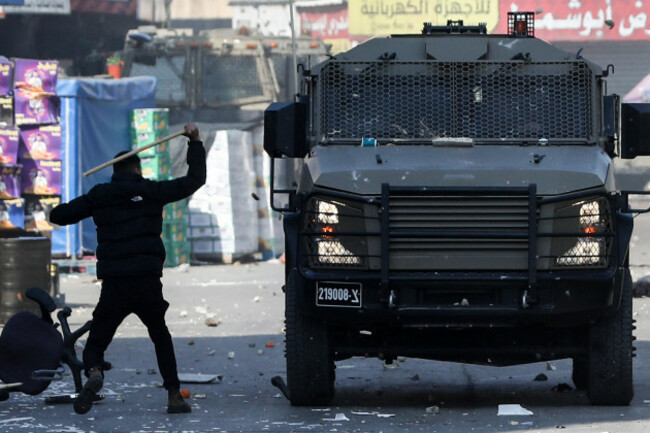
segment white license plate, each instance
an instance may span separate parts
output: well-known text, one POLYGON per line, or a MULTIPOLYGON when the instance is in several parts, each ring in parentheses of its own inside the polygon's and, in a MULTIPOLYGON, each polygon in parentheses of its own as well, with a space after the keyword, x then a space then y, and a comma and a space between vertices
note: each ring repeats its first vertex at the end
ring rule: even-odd
POLYGON ((360 308, 362 305, 362 283, 341 282, 329 281, 324 281, 316 283, 316 305, 321 306, 344 307, 360 308))

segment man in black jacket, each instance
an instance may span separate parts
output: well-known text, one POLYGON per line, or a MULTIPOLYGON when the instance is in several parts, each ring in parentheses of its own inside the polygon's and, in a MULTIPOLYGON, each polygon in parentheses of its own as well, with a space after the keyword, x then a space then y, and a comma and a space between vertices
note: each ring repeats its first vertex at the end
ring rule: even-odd
POLYGON ((188 171, 186 176, 166 181, 153 181, 142 178, 139 156, 134 155, 114 164, 114 173, 110 183, 98 184, 85 194, 51 210, 50 221, 59 225, 74 224, 87 217, 92 217, 97 227, 97 277, 102 280, 101 295, 95 309, 88 339, 82 355, 88 379, 74 404, 75 411, 81 415, 88 412, 97 393, 103 387, 103 371, 104 353, 121 322, 131 313, 135 313, 146 327, 154 345, 163 384, 168 393, 168 413, 191 413, 191 407, 181 396, 175 356, 171 336, 166 325, 164 316, 169 304, 163 299, 161 277, 166 254, 161 237, 163 205, 189 197, 205 183, 206 175, 205 151, 196 126, 190 123, 185 126, 184 135, 189 138, 187 154, 188 171))

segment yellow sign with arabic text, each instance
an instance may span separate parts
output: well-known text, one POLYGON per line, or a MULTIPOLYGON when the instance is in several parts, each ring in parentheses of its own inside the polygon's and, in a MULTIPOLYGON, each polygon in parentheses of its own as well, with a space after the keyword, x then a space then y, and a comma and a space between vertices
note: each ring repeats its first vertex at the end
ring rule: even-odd
POLYGON ((349 0, 348 4, 349 26, 349 33, 355 35, 379 35, 413 33, 421 32, 424 22, 429 22, 433 25, 446 25, 448 20, 463 20, 465 25, 477 25, 481 23, 487 23, 488 34, 498 25, 499 11, 499 0, 472 0, 462 1, 440 0, 349 0))

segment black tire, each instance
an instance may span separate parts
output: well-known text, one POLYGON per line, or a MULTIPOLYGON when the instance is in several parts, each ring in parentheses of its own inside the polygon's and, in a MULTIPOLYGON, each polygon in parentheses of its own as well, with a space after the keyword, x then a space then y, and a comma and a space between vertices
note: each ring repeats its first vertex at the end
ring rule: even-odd
POLYGON ((289 276, 286 286, 286 304, 285 308, 286 332, 287 383, 290 401, 293 406, 324 406, 330 403, 334 395, 335 368, 329 342, 329 334, 326 326, 303 313, 305 309, 304 304, 303 287, 298 282, 294 271, 289 276))
POLYGON ((577 357, 573 358, 572 375, 572 380, 574 384, 576 389, 581 390, 587 389, 589 380, 588 365, 586 358, 577 357))
POLYGON ((587 395, 592 405, 617 405, 624 406, 629 404, 634 395, 632 366, 633 352, 632 292, 632 283, 630 273, 626 270, 624 280, 620 307, 616 313, 600 320, 591 326, 589 334, 588 363, 588 376, 587 395))

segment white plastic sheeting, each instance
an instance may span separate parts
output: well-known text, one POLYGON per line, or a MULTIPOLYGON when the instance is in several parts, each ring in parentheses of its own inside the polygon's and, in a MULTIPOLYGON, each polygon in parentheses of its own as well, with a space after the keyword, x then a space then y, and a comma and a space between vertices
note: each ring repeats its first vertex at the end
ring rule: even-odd
POLYGON ((188 204, 188 221, 187 237, 191 244, 193 258, 200 260, 210 260, 262 252, 264 258, 269 258, 282 252, 284 247, 282 228, 277 214, 269 208, 269 190, 270 160, 262 149, 263 130, 260 126, 251 130, 219 130, 207 137, 205 145, 207 150, 207 173, 206 184, 193 195, 188 204), (260 200, 252 198, 254 193, 260 200))

